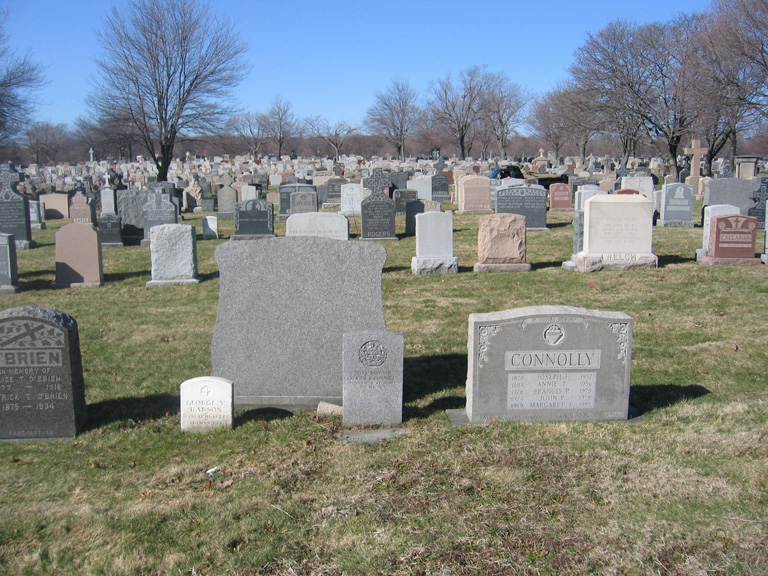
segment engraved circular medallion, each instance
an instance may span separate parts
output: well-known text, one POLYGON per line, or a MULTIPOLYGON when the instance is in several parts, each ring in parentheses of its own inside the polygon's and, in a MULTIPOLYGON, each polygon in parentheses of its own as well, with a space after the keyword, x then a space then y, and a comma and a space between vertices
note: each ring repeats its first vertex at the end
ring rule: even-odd
POLYGON ((368 341, 361 346, 359 352, 359 358, 361 363, 367 366, 373 367, 380 366, 386 361, 387 355, 387 349, 377 341, 368 341))
POLYGON ((551 324, 544 330, 543 337, 546 343, 553 346, 558 344, 562 341, 564 337, 564 333, 563 329, 560 325, 556 324, 551 324))

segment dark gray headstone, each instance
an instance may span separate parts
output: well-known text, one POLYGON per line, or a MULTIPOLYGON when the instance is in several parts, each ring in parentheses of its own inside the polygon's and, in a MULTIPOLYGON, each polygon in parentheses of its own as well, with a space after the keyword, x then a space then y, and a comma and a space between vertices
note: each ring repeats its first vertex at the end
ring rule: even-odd
POLYGON ((397 239, 396 235, 395 220, 395 203, 382 192, 378 191, 373 193, 362 201, 361 206, 361 240, 375 239, 386 240, 392 240, 397 239))
POLYGON ((395 215, 405 215, 405 208, 407 203, 413 201, 418 200, 418 191, 414 189, 396 189, 393 194, 393 198, 395 202, 395 215))
POLYGON ((760 188, 753 194, 752 199, 757 203, 752 207, 747 210, 747 215, 757 218, 758 230, 765 230, 766 214, 766 201, 768 198, 768 177, 763 177, 760 181, 760 188))
POLYGON ((234 216, 235 205, 237 201, 237 191, 229 185, 226 185, 217 191, 217 200, 218 210, 217 214, 218 218, 226 219, 233 218, 234 216))
POLYGON ((16 285, 18 281, 16 251, 15 240, 12 234, 0 233, 0 293, 14 293, 17 289, 16 285))
POLYGON ((325 203, 333 205, 340 204, 341 202, 341 186, 349 182, 343 178, 332 178, 325 182, 326 194, 325 203))
POLYGON ((449 188, 450 184, 449 179, 443 172, 445 168, 445 163, 441 158, 434 166, 436 173, 432 178, 432 199, 438 201, 446 201, 450 199, 450 195, 449 188))
POLYGON ((217 247, 215 253, 221 276, 219 303, 211 350, 213 375, 235 382, 235 405, 314 409, 321 400, 339 404, 342 399, 342 336, 348 332, 385 329, 381 295, 381 271, 387 256, 384 247, 373 243, 345 242, 325 238, 296 236, 264 239, 252 242, 226 242, 217 247), (331 293, 339 305, 328 306, 328 298, 331 293))
POLYGON ((405 213, 405 232, 406 236, 412 236, 416 234, 416 215, 421 214, 425 212, 425 203, 419 199, 406 202, 405 213))
POLYGON ((104 246, 123 246, 122 233, 122 226, 120 217, 114 214, 106 213, 101 216, 98 220, 98 227, 99 239, 103 247, 104 246))
POLYGON ((208 198, 204 197, 201 201, 201 208, 202 212, 214 212, 215 202, 214 198, 208 198))
POLYGON ((546 221, 547 205, 547 193, 546 189, 521 186, 510 187, 497 190, 496 207, 496 213, 511 213, 526 216, 526 229, 547 229, 546 221))
POLYGON ((0 232, 14 235, 17 249, 27 249, 35 246, 32 236, 29 209, 29 198, 14 191, 13 186, 21 180, 23 175, 15 171, 10 163, 1 163, 0 168, 0 232))
POLYGON ((154 193, 146 190, 130 189, 116 190, 117 200, 117 212, 120 217, 123 228, 122 231, 124 241, 130 244, 137 243, 144 238, 144 206, 150 199, 150 197, 154 197, 154 193))
POLYGON ((269 237, 274 236, 273 211, 273 207, 272 203, 265 200, 251 200, 244 202, 239 202, 236 204, 234 217, 234 234, 232 238, 236 239, 247 238, 269 237))
POLYGON ((0 438, 14 439, 61 438, 75 436, 85 423, 86 413, 83 373, 77 324, 74 318, 57 310, 33 306, 23 306, 0 311, 0 409, 0 438))
POLYGON ((394 190, 401 189, 408 189, 408 182, 411 176, 408 172, 394 172, 389 174, 389 178, 391 183, 394 190))
POLYGON ((144 239, 149 241, 151 228, 155 226, 166 224, 178 224, 178 211, 176 206, 164 194, 152 193, 144 207, 143 215, 144 227, 144 239))
POLYGON ((380 192, 389 197, 393 184, 389 174, 384 174, 381 168, 374 168, 370 177, 362 179, 362 184, 364 188, 367 188, 375 194, 376 192, 380 192))

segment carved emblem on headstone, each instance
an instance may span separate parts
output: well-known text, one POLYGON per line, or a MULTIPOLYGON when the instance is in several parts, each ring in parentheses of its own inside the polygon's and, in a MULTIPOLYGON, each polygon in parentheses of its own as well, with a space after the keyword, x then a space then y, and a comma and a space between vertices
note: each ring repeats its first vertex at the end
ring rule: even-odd
POLYGON ((368 341, 361 346, 359 352, 359 358, 361 363, 370 367, 381 366, 386 361, 387 355, 387 349, 377 341, 368 341))
POLYGON ((551 324, 544 330, 543 337, 547 344, 553 346, 559 344, 564 338, 564 333, 563 329, 560 325, 556 324, 551 324))

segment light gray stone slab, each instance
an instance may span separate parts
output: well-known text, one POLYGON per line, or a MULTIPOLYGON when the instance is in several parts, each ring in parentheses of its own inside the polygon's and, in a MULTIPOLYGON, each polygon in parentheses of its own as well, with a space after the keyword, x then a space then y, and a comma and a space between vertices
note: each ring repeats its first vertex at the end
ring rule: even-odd
POLYGON ((233 396, 233 383, 223 378, 206 376, 191 379, 184 382, 180 385, 180 416, 181 430, 187 432, 204 432, 215 429, 232 427, 234 407, 233 396))
POLYGON ((416 215, 416 255, 412 259, 412 273, 416 275, 424 275, 434 273, 458 273, 458 259, 453 254, 453 214, 449 212, 427 212, 416 215))
POLYGON ((678 183, 664 185, 658 195, 658 209, 660 214, 657 223, 658 226, 670 226, 693 227, 694 223, 692 218, 693 202, 693 189, 690 185, 678 183))
POLYGON ((602 420, 626 420, 628 416, 633 334, 633 318, 625 313, 560 306, 537 306, 480 314, 470 314, 469 321, 467 396, 466 414, 472 424, 489 423, 491 419, 529 421, 602 420))
POLYGON ((348 333, 343 334, 343 422, 345 426, 377 425, 386 426, 402 423, 403 366, 404 336, 400 334, 384 331, 369 330, 360 332, 348 333))
POLYGON ((723 205, 728 204, 737 206, 741 214, 746 215, 748 210, 754 206, 755 202, 752 198, 759 189, 761 184, 760 180, 754 179, 754 180, 734 178, 721 178, 704 181, 704 206, 718 205, 719 204, 723 205))
POLYGON ((344 333, 365 330, 385 330, 381 295, 381 272, 386 259, 386 250, 376 243, 340 242, 332 239, 309 237, 279 237, 250 242, 228 242, 217 247, 215 253, 221 276, 218 312, 211 348, 213 374, 234 381, 236 406, 269 406, 290 409, 314 410, 320 400, 340 404, 342 400, 342 338, 344 333), (329 299, 333 299, 339 304, 329 307, 329 299))
POLYGON ((171 284, 192 284, 200 282, 197 275, 196 232, 193 226, 181 224, 164 224, 150 228, 151 266, 152 280, 146 283, 147 286, 159 286, 171 284))
POLYGON ((286 221, 286 236, 307 236, 329 238, 339 240, 349 240, 349 222, 346 216, 340 213, 322 212, 303 213, 291 214, 286 221))
POLYGON ((218 220, 216 216, 204 216, 202 220, 203 230, 203 238, 207 240, 210 239, 218 239, 218 220))

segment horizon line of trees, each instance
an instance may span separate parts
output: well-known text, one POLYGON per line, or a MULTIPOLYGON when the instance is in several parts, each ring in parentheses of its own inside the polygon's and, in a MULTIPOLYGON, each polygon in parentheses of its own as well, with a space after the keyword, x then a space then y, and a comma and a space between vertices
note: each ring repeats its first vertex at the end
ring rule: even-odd
POLYGON ((35 94, 42 84, 42 68, 10 50, 0 13, 0 137, 6 144, 0 148, 2 158, 41 164, 86 159, 92 150, 95 159, 133 159, 138 153, 153 159, 163 180, 172 159, 186 154, 323 155, 337 158, 346 153, 387 156, 430 155, 435 149, 446 155, 507 158, 534 155, 542 145, 560 157, 563 152, 584 158, 590 153, 619 155, 624 163, 630 156, 657 154, 666 160, 671 173, 678 174, 677 159, 690 139, 699 137, 709 148, 706 169, 728 146, 732 158, 751 136, 751 151, 768 153, 768 4, 763 0, 714 0, 710 12, 680 15, 668 21, 641 25, 618 19, 592 35, 576 50, 567 80, 549 92, 533 97, 505 74, 477 66, 431 81, 425 94, 419 95, 406 79, 394 78, 377 94, 359 126, 318 116, 298 119, 289 101, 277 94, 266 111, 237 111, 229 104, 231 92, 248 68, 243 59, 245 49, 229 20, 212 16, 201 0, 139 0, 130 6, 111 9, 98 33, 104 51, 98 59, 101 75, 88 101, 91 115, 77 119, 74 126, 31 121, 35 94), (532 132, 530 136, 520 135, 524 125, 532 132))

